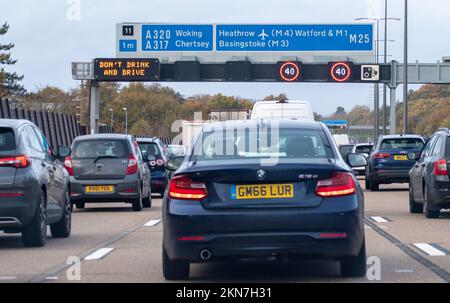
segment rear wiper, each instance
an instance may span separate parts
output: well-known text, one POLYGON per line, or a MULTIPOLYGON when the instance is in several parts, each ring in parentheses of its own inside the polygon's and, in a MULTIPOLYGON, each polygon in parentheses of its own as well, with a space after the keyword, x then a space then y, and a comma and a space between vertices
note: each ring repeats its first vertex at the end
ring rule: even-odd
POLYGON ((98 160, 103 159, 116 159, 119 157, 115 156, 110 156, 107 155, 103 156, 98 156, 94 161, 95 164, 98 160))

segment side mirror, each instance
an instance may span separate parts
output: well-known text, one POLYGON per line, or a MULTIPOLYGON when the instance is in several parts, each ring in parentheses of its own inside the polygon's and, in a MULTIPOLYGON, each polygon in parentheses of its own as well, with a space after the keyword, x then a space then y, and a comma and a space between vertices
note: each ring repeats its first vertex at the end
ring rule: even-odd
POLYGON ((184 157, 172 157, 174 158, 170 158, 166 166, 167 170, 172 171, 176 171, 181 165, 184 159, 184 157))
POLYGON ((347 155, 347 162, 352 168, 357 167, 363 167, 368 165, 367 160, 365 156, 360 154, 351 153, 347 155))
POLYGON ((408 159, 410 160, 414 160, 416 161, 420 159, 420 153, 410 152, 412 153, 408 153, 408 159))
POLYGON ((71 153, 71 149, 69 147, 65 146, 57 146, 57 157, 60 159, 64 159, 69 156, 70 156, 71 153))

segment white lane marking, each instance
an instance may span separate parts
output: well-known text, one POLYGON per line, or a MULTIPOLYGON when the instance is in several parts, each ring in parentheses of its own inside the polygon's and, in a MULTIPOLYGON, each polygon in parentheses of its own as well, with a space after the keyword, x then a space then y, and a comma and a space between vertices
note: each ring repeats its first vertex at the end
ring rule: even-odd
POLYGON ((397 273, 411 273, 415 272, 411 269, 398 269, 394 271, 397 273))
POLYGON ((150 221, 143 225, 143 226, 147 227, 151 227, 156 225, 160 223, 162 221, 160 220, 152 220, 150 221))
POLYGON ((426 253, 430 256, 444 256, 447 254, 429 244, 425 243, 413 243, 413 245, 426 253))
POLYGON ((102 258, 114 250, 114 248, 101 248, 84 258, 86 259, 83 259, 88 261, 91 260, 98 260, 102 258))
POLYGON ((0 276, 0 281, 8 281, 15 280, 18 278, 15 276, 0 276))
POLYGON ((58 277, 54 276, 48 276, 50 277, 46 277, 45 280, 48 280, 53 281, 58 280, 58 277))
POLYGON ((379 223, 388 223, 388 222, 385 218, 378 216, 372 216, 371 219, 376 222, 379 223))

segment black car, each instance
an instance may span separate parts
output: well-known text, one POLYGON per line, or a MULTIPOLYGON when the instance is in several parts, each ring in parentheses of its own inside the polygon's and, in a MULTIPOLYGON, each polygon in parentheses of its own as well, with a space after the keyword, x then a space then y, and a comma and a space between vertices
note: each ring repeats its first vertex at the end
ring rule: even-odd
POLYGON ((24 120, 18 120, 0 119, 0 229, 7 233, 22 233, 22 239, 25 246, 30 247, 39 247, 45 245, 47 225, 50 225, 51 234, 55 238, 62 238, 69 237, 71 230, 71 213, 69 195, 69 177, 62 163, 63 159, 70 154, 70 148, 61 146, 58 147, 58 151, 55 155, 42 132, 31 122, 24 120))
POLYGON ((417 161, 410 171, 410 191, 409 196, 411 213, 422 213, 425 209, 425 214, 427 218, 435 218, 439 217, 441 209, 450 209, 450 174, 449 170, 450 162, 450 133, 448 129, 441 129, 430 137, 421 153, 413 154, 409 156, 417 161))
MULTIPOLYGON (((235 261, 243 258, 276 257, 286 259, 317 257, 340 260, 342 276, 364 276, 366 267, 366 259, 364 225, 364 200, 363 193, 351 169, 344 161, 327 127, 319 122, 282 121, 248 121, 217 123, 205 126, 184 158, 174 158, 168 161, 168 169, 177 169, 163 201, 163 272, 166 279, 188 279, 190 262, 235 261)), ((363 155, 350 154, 347 159, 355 166, 363 166, 367 163, 363 155)))
POLYGON ((152 193, 158 193, 162 196, 163 195, 168 183, 168 173, 166 170, 166 165, 168 157, 161 141, 159 138, 138 138, 137 140, 144 159, 150 170, 151 176, 151 187, 152 193))
POLYGON ((133 136, 121 134, 96 134, 76 137, 72 145, 73 154, 65 159, 64 164, 70 176, 71 193, 70 195, 71 201, 78 209, 83 209, 86 203, 123 202, 131 203, 133 211, 141 211, 143 207, 151 207, 150 172, 142 157, 139 147, 133 136))
POLYGON ((416 161, 409 159, 408 154, 420 152, 424 144, 424 140, 421 136, 413 135, 388 135, 386 136, 382 136, 378 139, 373 151, 369 158, 368 165, 365 172, 365 186, 367 190, 378 191, 380 184, 401 183, 409 183, 409 171, 416 161))

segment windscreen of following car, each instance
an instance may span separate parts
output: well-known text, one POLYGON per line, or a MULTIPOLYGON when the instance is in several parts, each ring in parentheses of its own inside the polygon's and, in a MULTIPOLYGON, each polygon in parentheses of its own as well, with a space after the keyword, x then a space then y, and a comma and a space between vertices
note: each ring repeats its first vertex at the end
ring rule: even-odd
POLYGON ((387 139, 382 142, 380 150, 420 150, 422 149, 424 144, 422 140, 413 138, 402 138, 400 139, 387 139))
POLYGON ((325 158, 333 158, 333 153, 324 132, 316 130, 308 130, 285 128, 276 129, 264 128, 246 128, 244 129, 232 129, 209 131, 204 131, 197 141, 194 150, 194 159, 198 161, 213 160, 224 160, 274 158, 286 159, 325 158))

